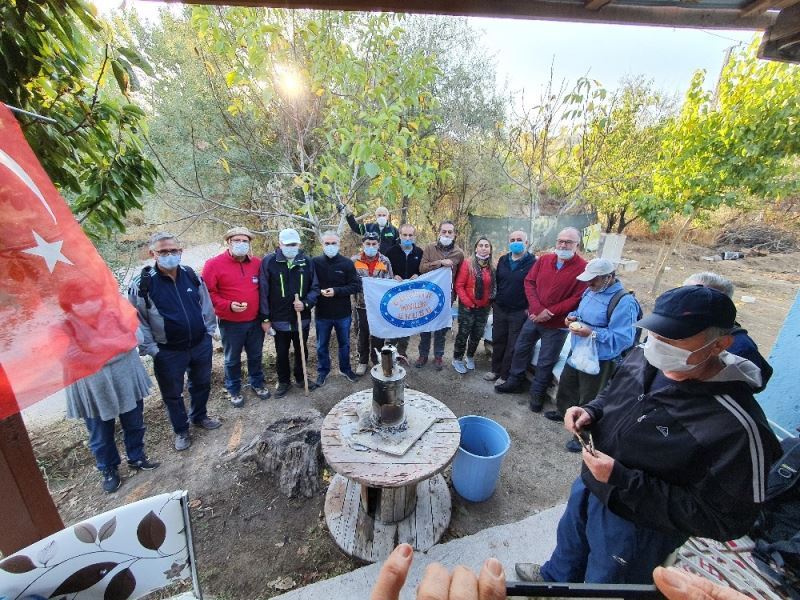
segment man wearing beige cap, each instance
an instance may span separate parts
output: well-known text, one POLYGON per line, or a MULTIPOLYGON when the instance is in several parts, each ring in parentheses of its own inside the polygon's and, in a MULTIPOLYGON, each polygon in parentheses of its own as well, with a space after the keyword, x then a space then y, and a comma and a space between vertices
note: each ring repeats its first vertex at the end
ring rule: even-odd
POLYGON ((245 227, 233 227, 227 231, 224 237, 226 248, 222 253, 206 262, 202 274, 207 285, 218 321, 224 354, 224 384, 233 406, 239 409, 244 403, 241 388, 241 355, 243 348, 246 354, 249 382, 252 389, 259 398, 267 399, 271 394, 265 386, 262 362, 264 334, 259 317, 259 269, 261 260, 251 254, 252 233, 245 227))

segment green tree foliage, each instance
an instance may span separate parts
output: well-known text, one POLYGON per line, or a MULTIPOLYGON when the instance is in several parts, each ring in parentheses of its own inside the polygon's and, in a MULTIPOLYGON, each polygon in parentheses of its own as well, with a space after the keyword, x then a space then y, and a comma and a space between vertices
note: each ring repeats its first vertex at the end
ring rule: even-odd
POLYGON ((8 0, 0 5, 0 101, 56 119, 56 126, 20 117, 25 136, 55 184, 69 200, 73 211, 91 236, 106 236, 125 227, 124 218, 129 211, 141 207, 139 199, 145 190, 152 191, 158 172, 143 153, 140 135, 145 125, 143 110, 129 100, 138 85, 138 70, 152 76, 149 66, 134 49, 116 45, 109 27, 95 16, 93 7, 81 0, 8 0), (108 85, 114 81, 120 92, 112 93, 108 85))

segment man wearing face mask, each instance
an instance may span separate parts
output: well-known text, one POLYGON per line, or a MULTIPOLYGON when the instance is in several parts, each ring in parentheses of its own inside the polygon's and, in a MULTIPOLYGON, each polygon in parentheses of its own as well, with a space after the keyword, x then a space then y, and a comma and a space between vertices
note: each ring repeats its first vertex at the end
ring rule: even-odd
MULTIPOLYGON (((403 224, 399 229, 400 243, 389 248, 386 255, 391 264, 395 281, 413 280, 419 277, 423 251, 415 244, 416 238, 416 230, 414 226, 409 224, 403 224)), ((407 351, 410 337, 392 339, 392 343, 396 346, 402 360, 407 362, 407 351)))
POLYGON ((343 206, 347 212, 347 222, 353 232, 362 237, 367 233, 374 233, 378 235, 379 245, 379 252, 384 255, 387 255, 389 249, 397 244, 399 240, 399 233, 397 229, 389 223, 390 214, 388 209, 382 205, 375 209, 375 217, 376 221, 372 223, 359 224, 350 210, 343 206))
POLYGON ((223 252, 205 263, 202 274, 209 291, 218 320, 224 356, 224 384, 233 407, 239 408, 245 405, 241 390, 241 354, 243 349, 246 353, 249 382, 253 391, 259 398, 266 399, 271 395, 265 386, 262 362, 264 334, 258 312, 259 302, 258 276, 261 260, 251 254, 252 233, 245 227, 233 227, 227 231, 224 237, 226 248, 223 252))
POLYGON ((211 337, 217 325, 212 302, 205 284, 190 267, 180 265, 182 249, 176 237, 169 233, 155 233, 150 240, 150 254, 156 261, 154 266, 145 268, 132 282, 128 290, 128 299, 137 310, 143 339, 140 345, 140 354, 153 356, 154 373, 175 434, 174 446, 178 452, 190 448, 189 421, 198 428, 213 429, 220 427, 220 422, 208 416, 206 407, 210 392, 212 353, 211 337), (184 379, 187 375, 191 404, 188 418, 183 397, 184 379))
POLYGON ((534 380, 529 391, 529 409, 534 412, 542 412, 546 391, 552 379, 552 373, 568 334, 564 322, 568 313, 577 307, 586 284, 576 278, 584 271, 587 262, 576 252, 581 238, 579 231, 571 226, 558 233, 555 252, 540 256, 525 278, 524 284, 528 305, 528 317, 521 329, 515 344, 508 378, 506 382, 493 388, 499 393, 512 393, 521 391, 536 343, 540 340, 540 347, 535 369, 534 380))
MULTIPOLYGON (((387 257, 379 252, 379 243, 378 234, 371 232, 364 234, 361 252, 351 258, 357 273, 361 279, 369 277, 392 279, 393 275, 391 264, 387 257)), ((360 289, 356 296, 356 305, 358 321, 358 345, 359 363, 355 372, 356 376, 363 376, 367 371, 370 360, 377 365, 377 356, 375 350, 380 350, 385 340, 372 336, 370 333, 364 296, 360 289)))
MULTIPOLYGON (((453 287, 460 266, 465 256, 464 251, 455 244, 456 233, 455 224, 451 221, 447 220, 440 223, 437 242, 427 245, 424 249, 420 269, 422 274, 441 268, 451 268, 453 287)), ((450 328, 445 328, 432 332, 424 332, 420 334, 419 355, 414 367, 423 368, 428 362, 432 335, 434 348, 434 366, 437 371, 443 370, 443 358, 445 347, 445 337, 450 328)), ((454 288, 451 292, 451 299, 455 299, 454 288)))
MULTIPOLYGON (((275 398, 283 398, 290 391, 292 370, 298 387, 304 387, 304 373, 302 359, 302 351, 308 357, 307 342, 310 328, 311 310, 319 296, 319 285, 312 261, 301 249, 301 238, 295 229, 284 229, 279 234, 279 249, 262 260, 259 273, 259 310, 262 321, 262 328, 265 333, 275 331, 276 366, 278 381, 275 392, 275 398), (294 350, 294 366, 290 368, 289 352, 292 346, 294 350), (298 330, 297 313, 301 315, 302 332, 298 330)), ((308 383, 309 390, 319 387, 312 381, 308 383)))
POLYGON ((315 318, 317 342, 318 371, 317 386, 323 385, 331 369, 331 364, 329 350, 331 331, 335 329, 337 339, 339 368, 342 375, 352 383, 357 379, 350 366, 350 332, 352 319, 351 296, 361 291, 361 280, 352 261, 340 254, 340 237, 335 231, 327 231, 322 234, 323 254, 313 258, 314 269, 318 279, 320 288, 320 296, 315 307, 315 318))
POLYGON ((781 456, 781 448, 751 391, 762 383, 757 366, 727 352, 737 311, 732 301, 720 292, 703 286, 686 286, 667 291, 656 299, 654 311, 636 324, 649 332, 644 348, 634 348, 604 390, 586 406, 568 408, 564 421, 566 430, 583 437, 582 472, 572 488, 566 509, 558 527, 556 549, 545 564, 517 563, 517 575, 529 581, 650 584, 652 570, 691 535, 726 541, 748 533, 764 500, 766 480, 770 466, 781 456))
POLYGON ((488 381, 496 381, 495 385, 502 385, 509 376, 514 347, 519 333, 526 320, 527 300, 524 294, 520 293, 524 288, 524 280, 537 259, 527 250, 528 237, 525 232, 518 230, 509 234, 509 252, 500 257, 496 270, 497 290, 493 305, 492 340, 492 370, 484 374, 484 379, 488 381))
MULTIPOLYGON (((581 371, 568 359, 560 376, 556 400, 557 409, 545 412, 544 416, 550 420, 562 422, 567 409, 573 406, 581 406, 594 399, 608 381, 619 363, 621 355, 633 346, 635 338, 635 322, 639 319, 640 308, 633 294, 627 293, 620 281, 616 279, 613 263, 607 259, 595 258, 588 263, 584 272, 577 276, 578 280, 589 283, 577 308, 566 316, 565 323, 569 328, 572 350, 582 340, 589 338, 595 342, 600 373, 592 374, 581 371), (616 296, 616 306, 609 307, 616 296)), ((566 445, 567 450, 580 453, 581 447, 577 440, 571 438, 566 445)))

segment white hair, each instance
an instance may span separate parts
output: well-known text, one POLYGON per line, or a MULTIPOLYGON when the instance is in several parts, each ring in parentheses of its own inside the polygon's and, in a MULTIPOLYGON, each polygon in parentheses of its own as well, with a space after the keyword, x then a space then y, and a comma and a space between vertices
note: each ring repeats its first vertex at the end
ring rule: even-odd
POLYGON ((327 237, 334 237, 339 241, 341 240, 340 236, 336 231, 332 230, 328 230, 321 234, 320 240, 321 239, 323 239, 327 237))
POLYGON ((684 286, 693 285, 701 285, 718 291, 724 294, 730 298, 734 297, 734 285, 730 280, 719 274, 711 272, 700 272, 690 275, 683 283, 684 286))
POLYGON ((154 250, 158 242, 165 240, 175 240, 176 243, 179 243, 177 236, 171 233, 165 232, 157 232, 151 236, 149 242, 149 246, 150 250, 154 250))

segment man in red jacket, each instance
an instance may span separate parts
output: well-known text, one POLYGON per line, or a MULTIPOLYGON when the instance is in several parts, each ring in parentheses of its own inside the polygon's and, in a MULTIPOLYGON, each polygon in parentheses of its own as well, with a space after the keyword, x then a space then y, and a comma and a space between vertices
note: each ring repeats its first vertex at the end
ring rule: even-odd
POLYGON ((265 387, 262 362, 264 335, 259 316, 259 285, 258 280, 260 259, 251 255, 251 243, 253 235, 246 227, 235 227, 225 232, 226 251, 206 262, 201 275, 207 286, 218 320, 224 354, 224 384, 233 406, 237 408, 242 407, 244 402, 241 392, 241 355, 243 348, 246 353, 250 386, 259 398, 268 399, 271 392, 265 387))
POLYGON ((580 236, 578 229, 568 227, 558 233, 555 252, 543 255, 535 263, 523 282, 528 302, 528 317, 519 334, 515 345, 509 376, 505 383, 494 388, 499 393, 512 393, 520 391, 525 380, 525 373, 537 341, 541 340, 534 381, 530 389, 529 407, 534 412, 541 412, 546 391, 552 376, 552 372, 568 334, 564 324, 567 314, 578 306, 582 294, 587 284, 575 278, 583 272, 586 262, 577 252, 580 236))

